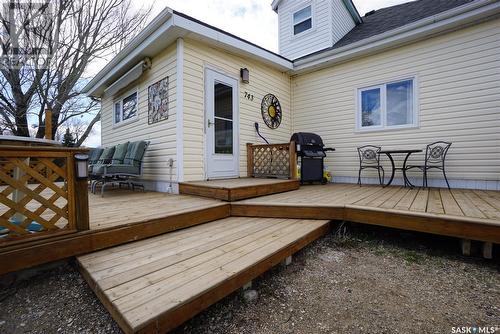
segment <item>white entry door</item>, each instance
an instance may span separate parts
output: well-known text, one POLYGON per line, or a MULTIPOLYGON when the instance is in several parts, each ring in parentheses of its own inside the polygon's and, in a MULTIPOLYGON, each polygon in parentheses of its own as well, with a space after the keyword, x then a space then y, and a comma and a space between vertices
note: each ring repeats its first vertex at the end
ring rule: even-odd
POLYGON ((205 134, 206 132, 206 170, 208 179, 239 177, 239 137, 238 130, 239 126, 238 93, 238 80, 227 76, 212 70, 207 69, 205 85, 206 103, 205 134))

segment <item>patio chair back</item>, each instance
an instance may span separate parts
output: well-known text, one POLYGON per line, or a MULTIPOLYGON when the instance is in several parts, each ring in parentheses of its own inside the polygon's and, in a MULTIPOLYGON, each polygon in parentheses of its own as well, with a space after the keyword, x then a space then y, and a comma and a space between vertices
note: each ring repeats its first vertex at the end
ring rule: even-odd
POLYGON ((96 164, 99 160, 101 155, 104 150, 103 148, 91 148, 90 152, 89 153, 89 165, 91 165, 96 164))
POLYGON ((146 141, 135 141, 137 142, 132 142, 130 143, 123 161, 124 164, 131 165, 138 167, 142 167, 142 164, 146 150, 150 142, 146 141))
POLYGON ((377 166, 380 164, 380 155, 381 147, 372 145, 366 145, 357 148, 360 162, 360 166, 368 165, 372 165, 377 166))
POLYGON ((452 143, 442 141, 438 141, 431 144, 427 145, 426 149, 425 160, 425 167, 435 165, 445 166, 444 165, 447 153, 452 143))
POLYGON ((110 163, 113 156, 115 150, 115 146, 113 146, 105 148, 100 156, 98 163, 101 164, 106 164, 110 163))

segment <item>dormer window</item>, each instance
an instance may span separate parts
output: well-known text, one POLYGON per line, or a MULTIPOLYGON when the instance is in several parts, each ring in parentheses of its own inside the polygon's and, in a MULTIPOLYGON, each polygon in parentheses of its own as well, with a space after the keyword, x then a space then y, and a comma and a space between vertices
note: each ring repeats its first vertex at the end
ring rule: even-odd
POLYGON ((293 13, 293 27, 294 35, 297 35, 311 29, 312 27, 312 9, 311 5, 309 5, 293 13))

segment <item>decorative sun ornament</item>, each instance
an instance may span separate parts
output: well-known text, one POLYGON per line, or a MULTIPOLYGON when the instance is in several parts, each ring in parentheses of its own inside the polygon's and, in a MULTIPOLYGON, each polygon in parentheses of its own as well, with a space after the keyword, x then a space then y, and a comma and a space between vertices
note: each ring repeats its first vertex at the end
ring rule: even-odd
POLYGON ((281 122, 282 116, 282 112, 280 103, 276 96, 272 94, 266 94, 262 100, 261 109, 262 117, 265 123, 269 128, 274 129, 278 128, 281 122))

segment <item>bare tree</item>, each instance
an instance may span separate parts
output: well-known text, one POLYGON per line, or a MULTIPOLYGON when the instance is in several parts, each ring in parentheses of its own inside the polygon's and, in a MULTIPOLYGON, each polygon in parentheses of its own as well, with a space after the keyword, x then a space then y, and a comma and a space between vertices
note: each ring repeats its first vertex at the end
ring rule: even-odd
MULTIPOLYGON (((43 137, 45 130, 44 117, 46 108, 52 109, 53 139, 61 125, 76 117, 84 116, 91 128, 100 118, 98 101, 82 96, 80 90, 88 80, 83 76, 90 64, 99 59, 107 59, 133 37, 143 26, 151 9, 135 11, 131 8, 131 0, 48 0, 35 6, 33 0, 11 0, 11 8, 16 8, 21 14, 0 15, 1 23, 8 36, 0 41, 4 57, 1 67, 0 84, 2 91, 0 98, 0 128, 4 127, 9 129, 16 135, 29 136, 29 120, 33 119, 39 125, 35 137, 43 137), (27 61, 17 63, 18 66, 11 66, 18 57, 14 47, 13 36, 17 38, 16 42, 22 44, 22 49, 25 53, 44 48, 45 53, 38 52, 27 61), (26 32, 14 34, 12 27, 25 27, 36 23, 36 28, 27 28, 26 32), (31 18, 35 9, 44 14, 34 23, 31 18), (37 38, 32 37, 35 29, 37 38), (15 25, 10 21, 16 19, 15 25)), ((83 132, 78 141, 81 144, 92 130, 83 132)))

